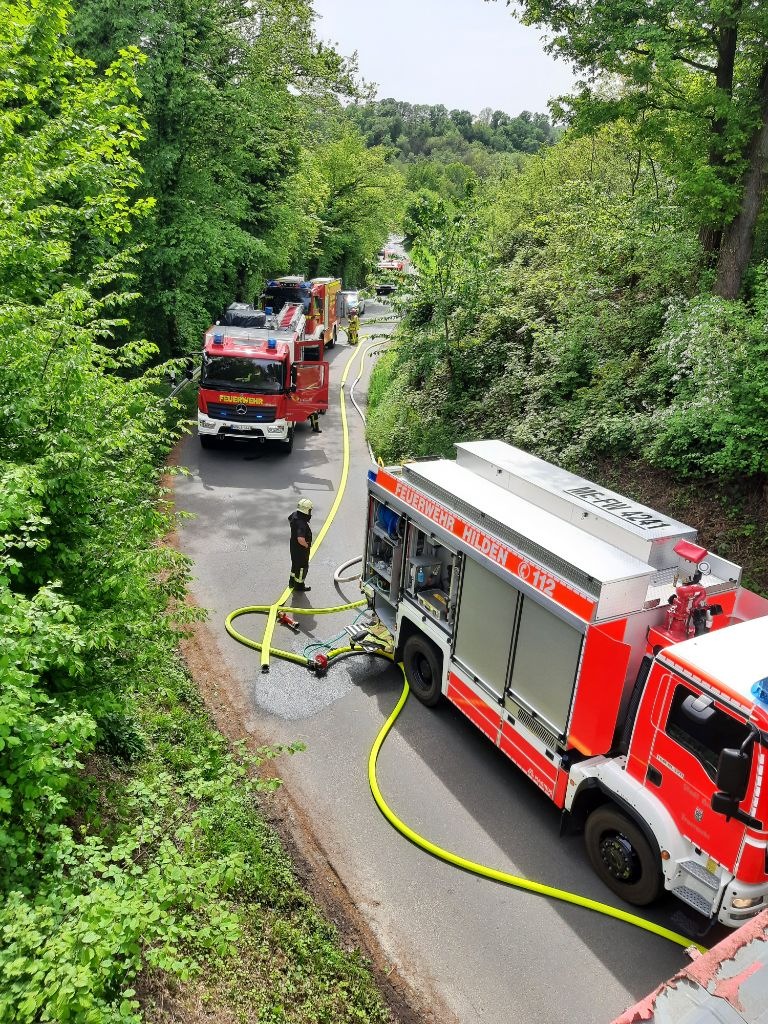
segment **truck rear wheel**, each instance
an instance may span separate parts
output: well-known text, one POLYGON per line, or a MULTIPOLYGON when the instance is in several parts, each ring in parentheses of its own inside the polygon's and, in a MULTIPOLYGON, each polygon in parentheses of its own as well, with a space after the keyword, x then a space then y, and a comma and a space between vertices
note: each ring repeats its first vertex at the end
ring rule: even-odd
POLYGON ((442 660, 439 651, 430 641, 418 634, 413 634, 406 639, 403 649, 403 664, 406 678, 414 696, 425 705, 431 707, 436 705, 441 698, 442 660))
POLYGON ((614 806, 609 804, 600 806, 588 817, 585 828, 585 844, 591 864, 596 873, 613 892, 630 904, 642 906, 652 903, 661 892, 663 880, 659 862, 648 840, 638 825, 614 806))

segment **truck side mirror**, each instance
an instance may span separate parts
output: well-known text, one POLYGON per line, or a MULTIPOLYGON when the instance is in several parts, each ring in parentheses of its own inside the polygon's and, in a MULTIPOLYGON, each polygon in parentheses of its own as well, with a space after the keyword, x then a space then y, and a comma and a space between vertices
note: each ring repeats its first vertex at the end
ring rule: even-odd
POLYGON ((295 387, 297 380, 297 368, 296 364, 292 364, 290 372, 290 378, 291 384, 295 387))
POLYGON ((721 792, 717 796, 722 794, 734 801, 737 805, 745 797, 749 778, 751 759, 748 753, 739 749, 725 748, 720 753, 716 778, 716 785, 721 792))
POLYGON ((194 372, 194 368, 190 365, 185 368, 184 373, 185 378, 189 380, 193 379, 194 372))
POLYGON ((724 815, 726 819, 737 816, 739 811, 739 802, 724 792, 715 792, 711 799, 711 808, 717 813, 724 815))

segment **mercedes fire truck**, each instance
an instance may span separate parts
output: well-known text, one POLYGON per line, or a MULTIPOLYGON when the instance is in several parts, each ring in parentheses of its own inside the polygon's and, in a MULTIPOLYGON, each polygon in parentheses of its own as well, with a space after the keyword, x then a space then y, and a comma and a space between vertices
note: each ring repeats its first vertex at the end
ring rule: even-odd
POLYGON ((286 303, 279 312, 257 310, 245 304, 232 304, 220 321, 205 332, 198 400, 198 433, 202 447, 209 448, 222 438, 280 442, 286 454, 292 452, 295 424, 328 409, 329 366, 324 357, 323 341, 307 337, 302 303, 286 303))
POLYGON ((665 888, 707 918, 735 927, 768 907, 768 601, 740 586, 741 568, 701 547, 695 529, 500 441, 458 443, 456 460, 432 459, 370 470, 362 589, 392 634, 413 694, 429 707, 446 698, 479 728, 563 811, 564 826, 583 831, 590 863, 607 886, 630 904, 650 904, 665 888))

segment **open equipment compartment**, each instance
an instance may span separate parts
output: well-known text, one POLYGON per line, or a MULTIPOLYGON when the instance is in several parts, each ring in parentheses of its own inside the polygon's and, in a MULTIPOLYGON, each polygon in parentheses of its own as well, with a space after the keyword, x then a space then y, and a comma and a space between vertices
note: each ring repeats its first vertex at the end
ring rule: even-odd
POLYGON ((373 607, 385 625, 394 626, 394 608, 399 597, 404 547, 405 522, 402 516, 377 499, 371 498, 369 504, 369 517, 366 534, 365 558, 362 585, 364 591, 373 602, 373 607))
POLYGON ((418 606, 420 611, 426 614, 448 632, 452 632, 455 617, 458 570, 457 554, 434 537, 413 523, 409 523, 406 566, 404 585, 405 596, 418 606))

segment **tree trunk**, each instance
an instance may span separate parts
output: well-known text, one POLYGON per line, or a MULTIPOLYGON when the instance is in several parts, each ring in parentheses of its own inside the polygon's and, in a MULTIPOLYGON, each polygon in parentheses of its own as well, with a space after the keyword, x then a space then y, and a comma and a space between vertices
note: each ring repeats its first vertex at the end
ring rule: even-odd
POLYGON ((754 243, 755 229, 763 204, 768 183, 768 63, 762 71, 759 90, 760 108, 760 122, 754 132, 749 144, 747 157, 748 165, 744 176, 741 208, 735 218, 725 227, 718 260, 716 281, 714 289, 715 294, 727 299, 736 299, 740 291, 743 276, 750 262, 754 243))
MULTIPOLYGON (((733 95, 733 84, 738 35, 734 19, 742 5, 738 4, 730 16, 718 27, 717 50, 718 56, 715 74, 715 86, 731 99, 733 95)), ((725 117, 714 117, 711 126, 711 141, 709 155, 709 163, 712 167, 723 168, 725 162, 723 148, 723 144, 727 121, 725 117)), ((699 240, 703 250, 707 257, 707 265, 714 266, 721 246, 723 233, 721 225, 703 225, 699 232, 699 240)))

